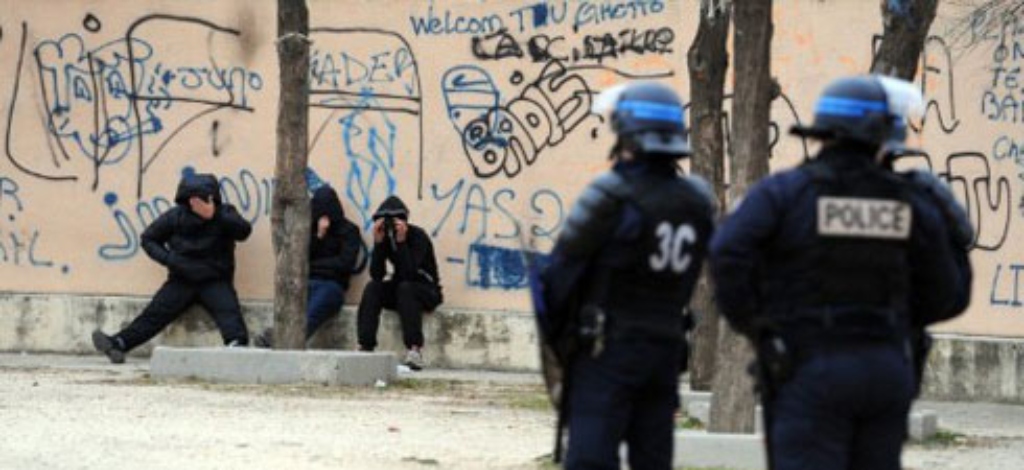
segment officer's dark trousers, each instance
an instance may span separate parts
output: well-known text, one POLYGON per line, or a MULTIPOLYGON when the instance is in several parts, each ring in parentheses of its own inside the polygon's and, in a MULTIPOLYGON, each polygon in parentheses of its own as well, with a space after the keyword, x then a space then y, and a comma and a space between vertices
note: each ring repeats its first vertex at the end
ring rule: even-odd
POLYGON ((407 348, 422 347, 424 340, 422 325, 422 317, 424 313, 436 307, 439 302, 439 294, 433 286, 424 283, 387 281, 370 281, 365 288, 360 303, 357 317, 358 339, 360 347, 365 350, 373 350, 377 345, 377 334, 382 308, 396 310, 399 314, 404 343, 407 348))
POLYGON ((235 341, 242 346, 248 343, 248 333, 240 308, 236 292, 229 280, 217 280, 196 284, 178 280, 167 280, 157 292, 147 307, 124 329, 114 336, 122 341, 125 351, 130 350, 148 341, 181 315, 193 303, 198 302, 210 313, 220 332, 225 345, 235 341))
POLYGON ((900 470, 900 456, 914 389, 912 366, 899 345, 875 343, 812 348, 808 353, 809 358, 798 367, 793 378, 782 385, 772 403, 773 422, 770 429, 775 470, 900 470))
POLYGON ((624 440, 627 444, 629 465, 634 469, 650 470, 671 469, 673 445, 674 415, 677 404, 679 360, 682 343, 673 341, 617 340, 607 342, 603 352, 596 358, 586 356, 576 360, 571 370, 569 421, 569 440, 565 468, 570 469, 600 469, 619 470, 619 446, 624 440))
POLYGON ((310 338, 326 320, 340 311, 344 303, 344 290, 338 282, 320 279, 310 279, 308 283, 307 317, 306 322, 306 338, 310 338))

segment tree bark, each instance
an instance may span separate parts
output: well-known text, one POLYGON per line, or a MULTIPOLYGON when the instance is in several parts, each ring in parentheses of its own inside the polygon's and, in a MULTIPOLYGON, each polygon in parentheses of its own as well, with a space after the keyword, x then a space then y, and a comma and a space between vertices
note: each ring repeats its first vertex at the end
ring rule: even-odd
POLYGON ((935 17, 939 0, 906 0, 899 2, 888 0, 881 0, 881 6, 884 29, 882 39, 872 61, 871 72, 895 77, 910 81, 915 78, 922 51, 931 25, 935 17))
MULTIPOLYGON (((691 101, 689 105, 691 137, 690 142, 694 152, 691 162, 691 172, 705 178, 715 190, 719 214, 723 211, 726 201, 725 192, 723 108, 725 78, 728 67, 727 41, 731 16, 731 0, 701 0, 699 28, 688 52, 691 101)), ((709 276, 705 267, 691 301, 691 306, 697 314, 697 325, 693 335, 693 353, 689 375, 690 385, 693 390, 710 391, 716 365, 716 351, 719 333, 719 315, 715 304, 709 276)))
POLYGON ((308 69, 309 65, 308 14, 305 0, 278 0, 278 49, 280 73, 280 81, 275 178, 271 219, 272 225, 272 238, 275 260, 274 307, 274 336, 273 345, 275 349, 303 349, 307 298, 308 260, 308 247, 311 227, 309 201, 304 173, 307 166, 308 112, 308 69))
MULTIPOLYGON (((771 41, 773 32, 772 17, 772 0, 737 0, 734 5, 734 60, 735 74, 732 113, 732 128, 733 144, 730 156, 730 183, 728 195, 730 201, 736 201, 757 181, 768 174, 770 106, 777 89, 770 75, 771 41)), ((755 403, 751 377, 747 369, 753 355, 748 341, 728 328, 723 328, 718 347, 718 365, 713 384, 713 395, 708 429, 713 432, 753 432, 755 403)))

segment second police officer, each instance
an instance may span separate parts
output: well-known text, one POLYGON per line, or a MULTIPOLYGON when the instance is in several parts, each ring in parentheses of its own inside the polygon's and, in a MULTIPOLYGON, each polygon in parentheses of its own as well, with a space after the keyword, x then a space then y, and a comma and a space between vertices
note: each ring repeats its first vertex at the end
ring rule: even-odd
MULTIPOLYGON (((631 469, 671 469, 678 381, 686 346, 684 336, 689 319, 683 314, 701 270, 713 226, 714 208, 708 185, 697 177, 682 175, 676 160, 691 154, 686 138, 682 103, 676 93, 664 85, 652 82, 636 82, 606 93, 597 100, 614 102, 610 125, 618 138, 611 152, 613 167, 590 184, 575 203, 557 240, 550 266, 540 275, 546 287, 556 290, 577 273, 586 272, 583 283, 570 287, 579 298, 578 320, 585 344, 568 363, 565 380, 573 385, 567 390, 569 434, 566 469, 619 469, 619 444, 626 442, 631 469)), ((548 292, 549 299, 568 296, 567 292, 548 292)))
MULTIPOLYGON (((929 324, 956 316, 965 309, 970 285, 970 264, 957 262, 957 245, 947 213, 963 213, 956 207, 943 207, 933 193, 947 191, 939 185, 920 184, 885 167, 892 144, 901 145, 905 132, 903 119, 909 108, 920 108, 921 96, 909 83, 880 76, 859 76, 839 79, 828 85, 816 104, 813 126, 794 128, 794 133, 822 141, 818 155, 796 168, 772 175, 756 184, 722 225, 712 241, 710 261, 719 306, 732 327, 752 340, 758 355, 770 469, 899 470, 909 411, 916 388, 912 338, 929 324)), ((945 197, 946 204, 956 205, 951 197, 945 197)))

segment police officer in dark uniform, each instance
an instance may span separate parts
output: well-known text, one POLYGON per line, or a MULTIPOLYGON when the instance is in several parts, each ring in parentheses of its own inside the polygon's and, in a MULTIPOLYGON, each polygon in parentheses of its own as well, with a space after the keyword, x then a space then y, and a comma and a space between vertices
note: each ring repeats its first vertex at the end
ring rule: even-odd
POLYGON ((572 384, 567 393, 569 436, 566 469, 619 469, 619 444, 627 442, 630 467, 637 469, 671 469, 673 444, 674 414, 677 404, 678 376, 685 364, 687 318, 683 313, 698 277, 713 227, 713 199, 707 184, 697 177, 681 175, 677 160, 690 154, 680 99, 669 87, 653 82, 636 82, 616 90, 611 125, 618 139, 610 154, 615 166, 590 184, 576 202, 556 243, 551 262, 541 276, 549 298, 579 297, 565 334, 575 336, 580 345, 568 361, 565 380, 572 384), (580 281, 568 287, 564 280, 586 272, 580 281))
POLYGON ((908 107, 920 107, 920 94, 905 82, 873 75, 839 79, 828 86, 817 103, 812 127, 794 127, 794 133, 821 140, 822 147, 817 156, 797 168, 772 175, 754 186, 712 239, 710 261, 719 306, 732 327, 752 340, 758 355, 761 400, 765 411, 770 469, 898 470, 909 410, 915 391, 911 333, 925 325, 954 317, 966 307, 961 294, 969 288, 969 267, 956 263, 949 228, 942 209, 923 187, 883 166, 891 139, 905 135, 901 130, 908 107))

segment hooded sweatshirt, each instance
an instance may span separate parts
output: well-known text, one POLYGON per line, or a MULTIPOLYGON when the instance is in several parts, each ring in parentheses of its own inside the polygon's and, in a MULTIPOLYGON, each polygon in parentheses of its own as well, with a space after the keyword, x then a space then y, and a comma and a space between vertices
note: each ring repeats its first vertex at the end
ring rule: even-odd
POLYGON ((245 240, 251 234, 251 226, 237 211, 233 206, 222 202, 217 178, 210 174, 192 174, 183 176, 179 183, 174 200, 176 205, 161 215, 148 226, 141 236, 142 247, 151 258, 169 269, 169 277, 173 280, 181 280, 189 282, 204 282, 214 280, 232 280, 235 266, 234 251, 236 242, 245 240), (189 200, 194 196, 210 200, 215 204, 215 215, 209 220, 204 220, 191 210, 189 200))
MULTIPOLYGON (((371 278, 378 281, 383 280, 386 274, 386 264, 389 260, 394 266, 393 279, 397 281, 410 281, 428 284, 433 286, 440 292, 441 288, 436 260, 432 243, 426 232, 417 226, 409 224, 405 243, 392 243, 388 236, 383 242, 375 244, 370 265, 371 278)), ((379 207, 373 216, 374 220, 387 216, 400 218, 404 220, 408 219, 409 211, 405 204, 396 196, 390 196, 379 207)))
POLYGON ((357 226, 345 218, 344 212, 336 191, 332 187, 325 185, 320 187, 314 192, 311 202, 312 225, 309 252, 309 260, 310 264, 309 275, 311 279, 331 280, 340 283, 343 289, 347 289, 350 278, 354 271, 362 241, 357 226), (322 216, 327 216, 330 221, 330 225, 324 238, 317 238, 318 222, 322 216))

